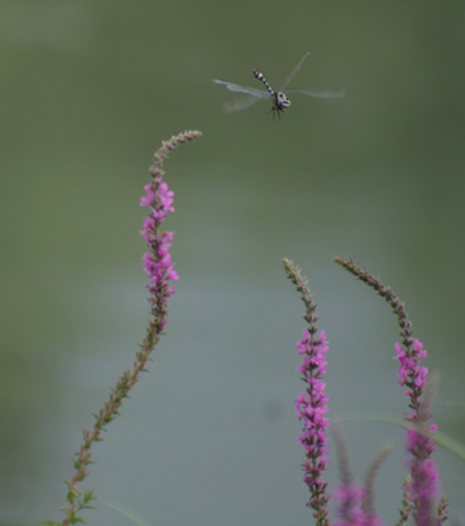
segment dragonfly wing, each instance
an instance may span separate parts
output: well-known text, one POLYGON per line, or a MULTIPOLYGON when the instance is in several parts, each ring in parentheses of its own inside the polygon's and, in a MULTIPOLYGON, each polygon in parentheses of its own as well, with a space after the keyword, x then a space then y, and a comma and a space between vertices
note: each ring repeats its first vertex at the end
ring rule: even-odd
POLYGON ((344 98, 345 94, 344 90, 322 90, 321 91, 317 90, 290 90, 286 91, 286 94, 291 93, 297 93, 302 94, 308 96, 320 98, 344 98))
POLYGON ((228 113, 241 111, 247 108, 255 103, 262 99, 260 99, 255 96, 250 96, 249 97, 237 98, 227 102, 223 104, 224 111, 228 112, 228 113))
POLYGON ((287 86, 288 86, 300 69, 305 61, 310 55, 310 52, 307 52, 294 69, 291 73, 286 79, 283 84, 280 88, 279 91, 284 91, 287 86))
POLYGON ((229 82, 217 79, 213 79, 213 82, 220 85, 224 85, 229 91, 239 93, 243 93, 251 95, 257 99, 265 99, 269 98, 269 94, 267 91, 248 87, 239 85, 229 82))

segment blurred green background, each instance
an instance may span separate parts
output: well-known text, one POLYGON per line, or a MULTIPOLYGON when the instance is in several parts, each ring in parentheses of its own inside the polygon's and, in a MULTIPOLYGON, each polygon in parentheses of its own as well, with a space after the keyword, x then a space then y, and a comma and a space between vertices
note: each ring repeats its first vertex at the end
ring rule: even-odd
MULTIPOLYGON (((205 134, 199 142, 180 147, 166 164, 168 182, 176 194, 176 211, 165 225, 176 232, 172 254, 181 277, 171 302, 168 329, 153 363, 96 451, 87 485, 97 491, 100 511, 86 513, 90 524, 131 525, 130 520, 109 506, 113 500, 143 516, 152 524, 302 525, 312 521, 301 476, 302 451, 295 439, 300 430, 292 403, 302 386, 294 369, 299 363, 295 346, 303 327, 301 303, 282 271, 281 257, 293 258, 309 279, 330 344, 327 384, 332 417, 375 411, 401 416, 408 404, 397 384, 394 345, 399 331, 386 303, 332 262, 334 256, 349 256, 390 285, 404 300, 418 336, 430 352, 426 365, 442 375, 434 417, 441 430, 464 442, 463 320, 465 316, 464 107, 465 3, 450 1, 262 1, 1 1, 0 8, 2 186, 1 190, 2 306, 0 481, 1 525, 28 525, 61 517, 58 508, 64 503, 65 487, 82 434, 123 369, 130 367, 147 322, 146 279, 140 265, 145 246, 139 232, 145 212, 138 204, 152 158, 161 141, 184 129, 197 128, 205 134), (278 86, 306 51, 313 53, 290 88, 345 88, 345 100, 323 100, 294 96, 292 106, 280 121, 271 118, 268 102, 261 102, 239 114, 223 114, 222 104, 234 95, 210 82, 214 77, 259 87, 251 72, 259 67, 273 86, 278 86)), ((377 479, 378 508, 387 524, 396 521, 404 470, 403 433, 398 427, 351 419, 344 424, 355 477, 360 480, 379 445, 389 440, 395 449, 377 479)), ((437 450, 443 485, 451 500, 451 515, 464 518, 465 465, 451 454, 437 450)), ((335 451, 327 480, 337 483, 335 451)))

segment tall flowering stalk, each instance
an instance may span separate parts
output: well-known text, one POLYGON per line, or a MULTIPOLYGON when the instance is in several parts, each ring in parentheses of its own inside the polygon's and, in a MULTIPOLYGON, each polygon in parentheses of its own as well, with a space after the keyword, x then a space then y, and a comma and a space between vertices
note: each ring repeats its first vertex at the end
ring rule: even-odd
POLYGON ((287 259, 283 259, 284 268, 288 277, 296 287, 305 305, 305 313, 304 318, 308 325, 304 331, 302 338, 297 344, 299 355, 303 356, 303 362, 297 369, 302 375, 307 388, 296 398, 295 405, 299 420, 305 424, 298 440, 304 446, 306 459, 302 466, 304 473, 304 481, 308 487, 310 495, 307 505, 312 509, 317 526, 329 526, 327 505, 329 498, 327 491, 327 482, 323 481, 322 474, 329 462, 326 432, 329 422, 325 415, 328 410, 327 404, 328 398, 325 392, 325 385, 323 378, 326 372, 326 362, 325 355, 329 348, 327 344, 324 329, 317 335, 316 322, 318 318, 314 313, 316 306, 307 283, 301 275, 300 270, 294 266, 293 262, 287 259))
POLYGON ((424 390, 428 383, 428 369, 420 365, 420 360, 427 355, 422 343, 412 337, 412 327, 402 302, 391 290, 364 270, 355 265, 352 261, 336 257, 335 261, 372 288, 389 303, 397 317, 401 331, 402 343, 396 343, 397 358, 400 365, 399 374, 399 385, 407 387, 403 394, 409 398, 410 414, 404 414, 404 420, 407 424, 407 443, 409 475, 404 486, 404 495, 398 524, 405 524, 411 512, 417 526, 437 526, 445 521, 447 501, 443 496, 439 502, 439 475, 435 462, 430 458, 435 449, 433 436, 438 426, 428 423, 431 417, 430 397, 425 395, 424 390))
POLYGON ((43 522, 51 526, 67 525, 87 522, 79 515, 83 509, 94 508, 90 503, 96 498, 93 490, 80 490, 78 486, 88 475, 88 466, 91 462, 91 448, 94 443, 102 440, 101 433, 118 414, 123 401, 140 378, 140 374, 145 370, 152 353, 167 323, 167 301, 174 291, 170 281, 177 280, 178 276, 171 261, 170 250, 174 232, 161 232, 161 227, 169 212, 174 212, 173 203, 174 194, 163 179, 163 163, 170 151, 180 145, 199 138, 202 134, 197 131, 185 131, 163 142, 161 148, 154 154, 154 162, 150 169, 152 180, 145 188, 146 195, 140 199, 140 205, 149 207, 149 214, 145 221, 141 235, 146 239, 148 249, 143 258, 143 265, 150 278, 148 287, 152 318, 149 322, 143 342, 136 354, 132 370, 124 371, 103 407, 95 417, 95 423, 91 429, 84 431, 84 440, 78 451, 74 463, 75 473, 66 483, 68 487, 67 506, 63 507, 65 517, 62 522, 43 522))

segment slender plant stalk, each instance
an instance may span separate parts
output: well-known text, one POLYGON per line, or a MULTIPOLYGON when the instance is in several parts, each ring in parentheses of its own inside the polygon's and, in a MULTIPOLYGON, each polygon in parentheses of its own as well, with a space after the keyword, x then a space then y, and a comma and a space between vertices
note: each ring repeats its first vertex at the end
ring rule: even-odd
POLYGON ((153 165, 149 169, 152 175, 151 182, 145 188, 147 195, 141 198, 141 206, 148 206, 150 211, 144 222, 144 230, 140 233, 147 241, 148 250, 144 257, 144 267, 150 278, 150 283, 147 287, 150 293, 148 300, 150 304, 152 317, 149 322, 144 340, 136 354, 132 369, 124 371, 111 392, 108 399, 95 417, 93 428, 84 431, 84 439, 76 455, 74 466, 75 471, 70 480, 65 482, 68 487, 67 506, 63 507, 65 517, 62 522, 46 522, 42 524, 63 526, 86 522, 79 514, 83 509, 94 508, 90 503, 96 498, 93 490, 79 490, 79 484, 89 475, 88 467, 92 460, 92 447, 94 443, 102 440, 101 435, 108 425, 118 416, 121 405, 144 371, 166 325, 167 319, 167 300, 175 291, 168 281, 179 279, 172 264, 169 251, 174 232, 161 232, 160 227, 169 212, 173 212, 173 193, 163 179, 163 163, 171 151, 180 145, 201 137, 201 132, 195 130, 183 132, 163 142, 161 147, 154 155, 153 165))

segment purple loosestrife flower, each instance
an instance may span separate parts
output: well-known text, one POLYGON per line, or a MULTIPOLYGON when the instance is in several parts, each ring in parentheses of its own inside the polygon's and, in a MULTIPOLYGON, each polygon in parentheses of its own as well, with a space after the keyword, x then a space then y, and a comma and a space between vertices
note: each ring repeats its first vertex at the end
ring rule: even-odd
POLYGON ((410 482, 407 489, 413 504, 413 515, 417 526, 433 526, 441 523, 435 515, 439 493, 439 474, 435 463, 430 457, 436 448, 432 437, 437 428, 435 424, 428 425, 427 421, 431 418, 430 403, 429 399, 423 395, 423 390, 428 382, 428 368, 419 366, 421 358, 428 356, 420 340, 414 340, 411 345, 404 350, 400 343, 396 343, 397 359, 400 365, 398 376, 400 377, 399 384, 407 387, 404 395, 409 397, 410 415, 404 415, 404 421, 408 422, 407 435, 407 449, 411 456, 408 461, 408 465, 410 472, 410 482))
POLYGON ((405 415, 405 421, 416 421, 419 416, 419 406, 421 402, 423 388, 426 386, 427 382, 428 369, 425 367, 420 367, 420 361, 422 357, 426 357, 427 353, 423 348, 423 344, 418 340, 414 340, 405 352, 400 343, 396 343, 395 347, 397 354, 397 360, 400 365, 398 375, 400 379, 398 384, 402 386, 406 385, 408 390, 404 391, 404 395, 409 397, 410 401, 409 406, 412 410, 411 416, 405 415))
POLYGON ((317 337, 316 325, 317 317, 314 313, 316 306, 307 283, 300 274, 300 270, 288 259, 284 259, 283 264, 288 277, 294 284, 300 293, 305 306, 305 313, 304 318, 308 325, 301 339, 297 344, 299 354, 303 356, 303 363, 297 369, 302 375, 307 387, 296 399, 295 405, 299 420, 304 422, 303 429, 297 440, 304 446, 306 459, 302 466, 304 473, 304 481, 309 489, 310 495, 307 506, 313 508, 313 516, 316 520, 317 526, 329 526, 327 506, 329 496, 326 492, 328 482, 322 481, 322 474, 330 460, 326 456, 328 450, 326 432, 329 422, 325 415, 328 411, 327 403, 328 398, 325 392, 325 384, 322 379, 326 372, 326 360, 324 356, 329 349, 326 340, 325 332, 321 331, 317 337))
POLYGON ((304 427, 298 439, 303 445, 307 459, 302 466, 304 470, 304 479, 311 492, 315 489, 319 489, 321 473, 330 462, 326 455, 328 451, 326 432, 329 422, 325 415, 329 410, 327 406, 328 398, 325 392, 325 384, 322 379, 326 372, 326 361, 324 356, 329 348, 326 343, 325 331, 323 329, 317 338, 304 329, 303 337, 296 345, 299 350, 299 355, 304 355, 304 361, 296 370, 302 374, 307 387, 296 399, 295 405, 299 420, 304 422, 304 427))
POLYGON ((143 344, 150 346, 157 342, 161 333, 165 329, 167 321, 167 301, 174 292, 174 287, 169 283, 179 279, 172 262, 170 253, 174 232, 161 232, 160 228, 168 213, 176 211, 173 206, 174 198, 174 192, 169 189, 167 182, 163 180, 164 173, 163 162, 167 157, 169 152, 181 144, 194 140, 202 135, 199 131, 187 131, 172 137, 168 141, 164 141, 161 148, 155 153, 154 162, 150 169, 152 176, 151 182, 143 188, 147 194, 140 199, 140 205, 149 207, 149 215, 144 221, 144 227, 140 234, 147 240, 148 251, 143 255, 143 268, 150 277, 150 283, 146 286, 150 292, 149 300, 154 318, 151 323, 151 327, 143 344))
POLYGON ((150 210, 149 217, 144 220, 144 229, 140 232, 147 242, 148 250, 143 257, 143 268, 150 277, 150 282, 147 286, 150 292, 149 302, 158 321, 161 331, 165 328, 167 320, 166 307, 167 300, 174 292, 174 287, 168 282, 179 279, 171 259, 170 250, 174 232, 160 232, 160 226, 167 216, 168 212, 176 211, 172 205, 174 200, 174 192, 168 188, 168 184, 162 180, 162 174, 157 174, 149 185, 145 186, 146 195, 140 199, 140 206, 148 206, 150 210))

